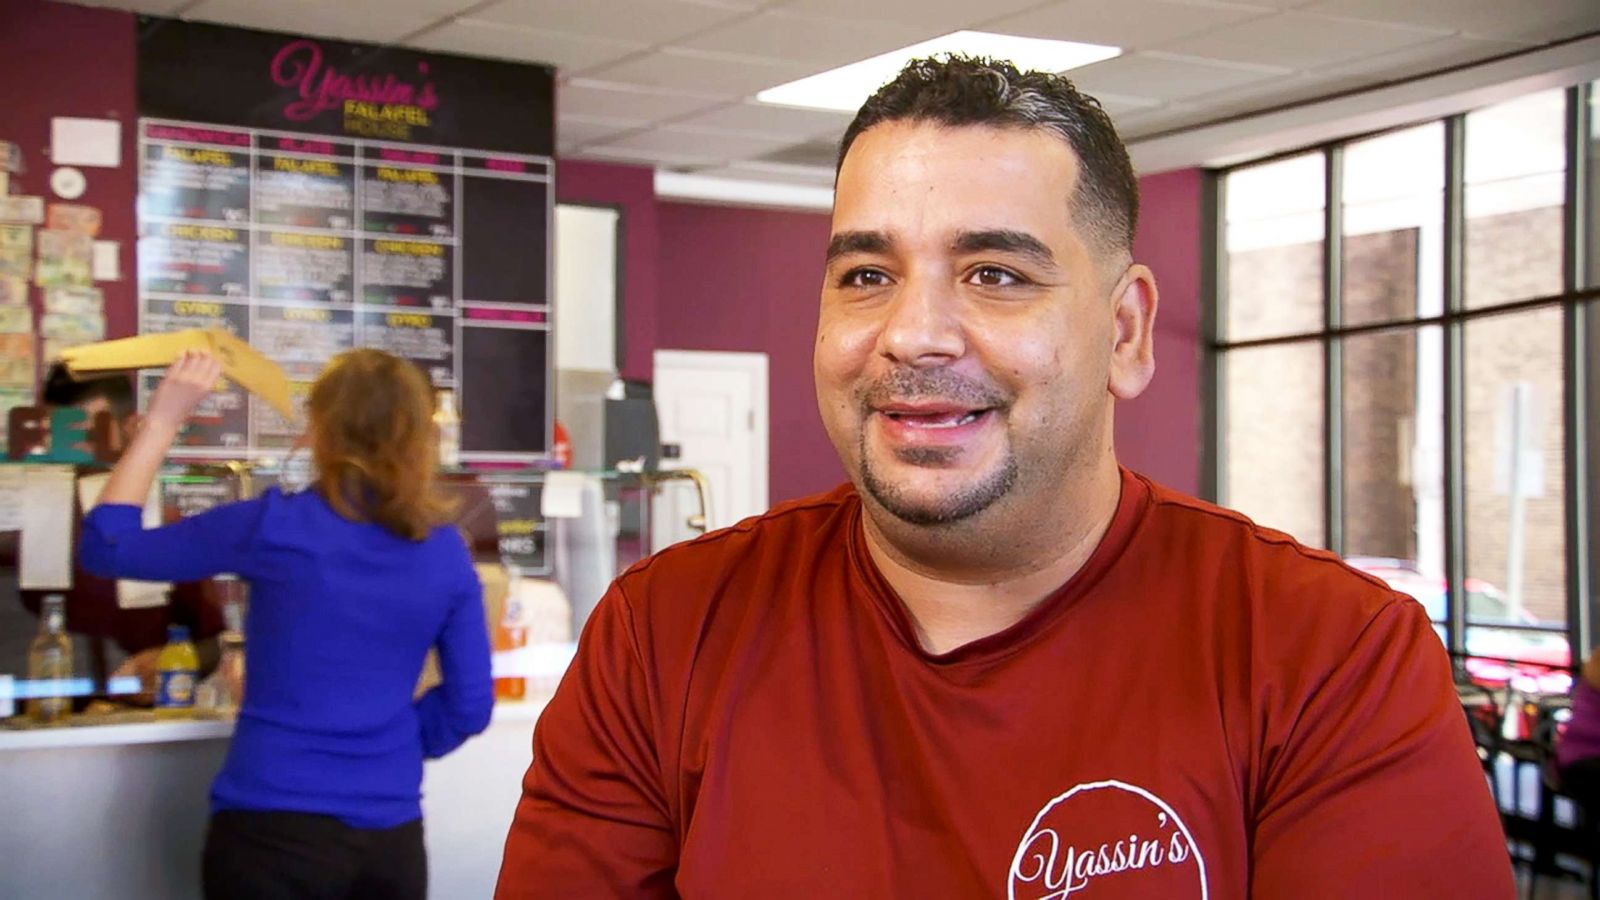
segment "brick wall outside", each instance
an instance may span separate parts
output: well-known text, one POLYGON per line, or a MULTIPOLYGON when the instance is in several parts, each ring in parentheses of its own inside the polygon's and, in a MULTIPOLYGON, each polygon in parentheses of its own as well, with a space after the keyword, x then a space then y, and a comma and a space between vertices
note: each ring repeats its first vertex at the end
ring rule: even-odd
MULTIPOLYGON (((1525 502, 1524 606, 1541 621, 1562 622, 1565 616, 1563 488, 1561 310, 1549 308, 1471 321, 1465 332, 1466 396, 1467 575, 1506 588, 1509 498, 1495 486, 1496 430, 1507 384, 1530 382, 1535 395, 1534 442, 1544 467, 1544 492, 1525 502)), ((1323 542, 1322 345, 1315 341, 1231 352, 1224 361, 1227 420, 1227 502, 1266 525, 1287 531, 1310 545, 1323 542)), ((1347 554, 1417 558, 1416 511, 1412 485, 1403 482, 1407 428, 1440 428, 1440 422, 1414 423, 1418 387, 1416 331, 1406 330, 1359 335, 1343 342, 1345 529, 1347 554)), ((1465 288, 1473 307, 1559 292, 1561 209, 1538 209, 1469 220, 1465 288)), ((1320 293, 1322 245, 1310 242, 1229 255, 1230 320, 1262 333, 1304 318, 1295 307, 1320 293)), ((1346 238, 1344 276, 1346 315, 1355 321, 1410 317, 1416 313, 1417 231, 1407 229, 1346 238)))
MULTIPOLYGON (((1225 502, 1264 525, 1280 529, 1313 546, 1324 543, 1324 491, 1323 352, 1320 340, 1228 352, 1223 361, 1226 455, 1225 502)), ((1306 304, 1321 305, 1322 244, 1304 243, 1231 254, 1228 262, 1229 322, 1235 334, 1280 334, 1304 331, 1306 304)))

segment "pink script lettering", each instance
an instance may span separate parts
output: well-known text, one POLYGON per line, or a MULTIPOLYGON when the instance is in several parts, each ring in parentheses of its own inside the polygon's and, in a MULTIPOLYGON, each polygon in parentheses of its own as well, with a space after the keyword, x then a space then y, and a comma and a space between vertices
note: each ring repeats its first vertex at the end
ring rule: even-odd
POLYGON ((420 63, 417 70, 422 79, 419 83, 408 82, 392 73, 347 75, 325 64, 323 50, 315 41, 300 39, 287 44, 274 56, 269 72, 276 85, 295 88, 298 98, 284 107, 284 115, 292 121, 307 121, 327 111, 339 108, 347 101, 414 106, 433 111, 440 104, 433 82, 427 80, 428 63, 420 63))

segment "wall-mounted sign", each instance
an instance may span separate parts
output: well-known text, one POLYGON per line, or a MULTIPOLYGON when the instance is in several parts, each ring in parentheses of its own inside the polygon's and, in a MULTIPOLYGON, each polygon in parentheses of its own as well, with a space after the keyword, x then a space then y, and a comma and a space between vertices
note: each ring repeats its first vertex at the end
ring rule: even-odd
MULTIPOLYGON (((329 357, 351 346, 377 346, 418 363, 438 387, 461 393, 464 460, 529 460, 546 455, 552 426, 550 226, 553 212, 553 73, 552 69, 153 18, 141 18, 139 93, 139 273, 141 332, 171 331, 202 319, 222 324, 283 365, 300 395, 329 357)), ((215 443, 189 447, 193 456, 280 455, 301 427, 243 396, 216 416, 215 443)))

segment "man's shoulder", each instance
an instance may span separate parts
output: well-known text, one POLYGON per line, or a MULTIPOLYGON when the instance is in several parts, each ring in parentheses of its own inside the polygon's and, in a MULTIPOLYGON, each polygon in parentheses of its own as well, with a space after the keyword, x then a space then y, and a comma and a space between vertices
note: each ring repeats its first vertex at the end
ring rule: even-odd
POLYGON ((630 597, 653 586, 727 580, 744 569, 801 565, 805 559, 842 550, 852 517, 860 505, 856 493, 848 483, 826 492, 783 502, 764 513, 664 549, 634 564, 617 579, 618 586, 630 597))
POLYGON ((1258 523, 1242 512, 1217 505, 1149 481, 1151 499, 1151 522, 1160 532, 1160 544, 1176 559, 1185 559, 1199 569, 1213 568, 1230 583, 1237 584, 1280 608, 1287 605, 1326 606, 1329 599, 1339 598, 1344 611, 1366 618, 1393 601, 1408 599, 1377 577, 1354 568, 1333 552, 1307 545, 1285 532, 1258 523))

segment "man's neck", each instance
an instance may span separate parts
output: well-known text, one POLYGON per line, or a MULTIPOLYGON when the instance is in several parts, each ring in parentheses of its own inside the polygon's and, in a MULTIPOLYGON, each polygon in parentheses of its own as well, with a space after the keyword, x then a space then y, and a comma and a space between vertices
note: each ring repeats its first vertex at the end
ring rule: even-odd
POLYGON ((1109 528, 1120 499, 1121 477, 1114 461, 1029 516, 1010 510, 985 511, 989 522, 969 525, 958 534, 946 527, 937 535, 926 532, 907 541, 896 520, 886 530, 875 517, 886 513, 863 510, 866 540, 872 560, 903 603, 924 651, 938 655, 1002 631, 1017 623, 1074 576, 1090 558, 1109 528))

